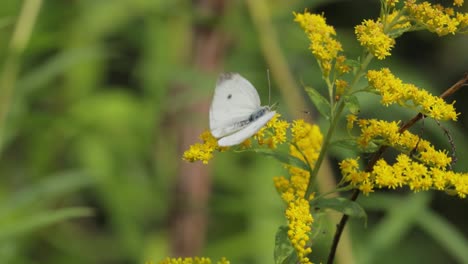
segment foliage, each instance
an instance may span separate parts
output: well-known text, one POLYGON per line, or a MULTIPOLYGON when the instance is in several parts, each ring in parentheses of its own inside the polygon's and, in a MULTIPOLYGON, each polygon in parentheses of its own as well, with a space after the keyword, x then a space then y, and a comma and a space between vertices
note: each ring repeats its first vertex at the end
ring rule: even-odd
MULTIPOLYGON (((223 33, 226 44, 224 66, 227 71, 240 71, 260 87, 266 87, 265 68, 272 68, 273 99, 280 101, 280 111, 288 121, 311 104, 300 105, 297 99, 322 94, 320 112, 329 112, 329 98, 318 88, 321 75, 307 53, 302 31, 292 21, 292 13, 307 9, 327 16, 328 24, 336 25, 336 35, 348 54, 358 53, 348 17, 349 7, 326 1, 228 1, 223 15, 207 13, 193 1, 116 0, 110 1, 58 1, 24 0, 0 2, 0 182, 0 263, 141 263, 164 260, 171 252, 172 233, 168 228, 174 209, 194 209, 174 206, 175 183, 183 165, 179 150, 189 146, 183 142, 182 124, 191 127, 191 135, 206 126, 207 111, 190 111, 186 109, 209 99, 217 73, 200 67, 195 59, 194 26, 205 25, 223 33), (312 89, 303 93, 289 80, 300 80, 312 89)), ((206 239, 199 254, 217 260, 234 263, 269 263, 273 261, 275 235, 279 226, 287 227, 283 205, 276 199, 271 177, 286 172, 280 165, 249 151, 239 154, 229 151, 214 155, 211 199, 203 208, 197 208, 210 218, 206 239)), ((466 239, 462 234, 466 217, 460 200, 425 192, 405 199, 378 193, 362 199, 370 227, 362 235, 362 220, 353 227, 353 246, 360 263, 390 260, 411 263, 411 257, 439 263, 448 259, 464 260, 466 239), (409 237, 409 243, 399 243, 400 237, 409 237)), ((464 44, 457 36, 440 40, 433 35, 416 33, 396 44, 391 53, 392 72, 403 80, 417 82, 420 87, 444 87, 454 82, 465 69, 464 44)), ((314 217, 310 238, 314 240, 312 261, 325 260, 334 227, 319 209, 314 217)), ((376 113, 376 118, 409 118, 408 111, 394 108, 390 111, 380 111, 378 103, 370 97, 359 97, 359 107, 353 96, 345 96, 346 84, 340 82, 341 95, 354 113, 376 113)), ((461 114, 458 124, 443 123, 451 130, 457 146, 457 157, 464 157, 468 145, 463 136, 466 115, 461 114)), ((323 197, 316 200, 318 208, 332 208, 338 211, 363 216, 356 203, 331 201, 323 197)), ((284 153, 255 150, 305 170, 312 169, 287 149, 284 153)), ((426 121, 424 132, 435 146, 447 146, 447 139, 436 124, 426 121)), ((374 17, 379 4, 355 3, 353 10, 357 17, 374 17)), ((347 131, 337 131, 336 141, 332 141, 331 156, 343 160, 348 150, 334 150, 347 131)), ((276 245, 292 246, 284 239, 288 234, 278 232, 276 245)), ((346 59, 341 65, 343 71, 360 63, 346 59)), ((452 167, 458 171, 468 171, 467 165, 460 162, 452 167)), ((455 107, 461 113, 467 113, 466 105, 457 103, 455 107)), ((436 26, 426 17, 422 17, 423 25, 436 26)), ((264 99, 268 89, 258 89, 264 99)), ((317 124, 328 122, 318 116, 317 124)), ((460 93, 456 101, 464 102, 460 93)), ((291 247, 282 252, 293 252, 291 247)))

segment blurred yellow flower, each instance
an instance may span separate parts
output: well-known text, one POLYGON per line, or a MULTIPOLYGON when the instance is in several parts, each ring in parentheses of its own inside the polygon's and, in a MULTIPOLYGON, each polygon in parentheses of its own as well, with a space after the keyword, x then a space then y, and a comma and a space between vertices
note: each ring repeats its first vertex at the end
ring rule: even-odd
MULTIPOLYGON (((211 264, 212 262, 210 258, 202 257, 193 257, 195 258, 189 257, 182 258, 178 257, 180 258, 167 258, 157 264, 211 264)), ((224 257, 220 260, 215 263, 220 264, 227 264, 231 263, 224 257)))
MULTIPOLYGON (((422 25, 430 31, 442 36, 449 34, 454 34, 460 31, 465 31, 467 26, 466 21, 466 13, 453 12, 455 11, 451 8, 445 8, 440 5, 433 5, 426 1, 419 4, 414 0, 409 0, 405 2, 405 7, 409 14, 408 17, 413 20, 422 25)), ((456 6, 461 6, 464 1, 455 1, 452 3, 456 6)))

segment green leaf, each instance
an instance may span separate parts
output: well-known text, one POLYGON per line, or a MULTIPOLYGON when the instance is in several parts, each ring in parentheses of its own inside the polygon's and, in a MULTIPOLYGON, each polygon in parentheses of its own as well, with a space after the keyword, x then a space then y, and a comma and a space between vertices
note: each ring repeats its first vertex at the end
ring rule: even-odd
POLYGON ((361 63, 359 61, 355 60, 347 59, 345 62, 345 64, 355 68, 357 68, 361 67, 361 63))
POLYGON ((352 95, 350 96, 346 96, 344 97, 344 101, 346 106, 352 114, 358 114, 360 111, 360 105, 358 100, 356 96, 352 95))
POLYGON ((316 207, 322 209, 331 209, 342 213, 352 217, 365 218, 367 217, 365 212, 363 208, 357 203, 353 201, 340 197, 335 197, 333 198, 321 198, 315 199, 311 201, 311 207, 316 207))
POLYGON ((291 244, 287 234, 288 230, 288 226, 280 226, 277 231, 275 239, 275 243, 274 256, 275 264, 282 264, 297 263, 297 256, 293 246, 291 244))
POLYGON ((309 166, 303 161, 298 158, 282 152, 276 151, 274 151, 270 149, 253 149, 247 151, 252 151, 268 156, 272 157, 285 164, 286 164, 302 169, 306 170, 310 170, 309 166))
POLYGON ((319 93, 314 89, 310 87, 306 87, 305 89, 309 96, 309 97, 314 104, 321 115, 328 119, 330 118, 331 108, 331 107, 328 101, 319 93))
POLYGON ((73 218, 83 217, 92 215, 92 210, 88 208, 82 207, 72 207, 63 209, 44 211, 38 213, 26 216, 19 220, 17 220, 8 224, 1 225, 0 230, 0 241, 4 241, 9 239, 13 239, 21 235, 25 235, 36 230, 40 229, 53 224, 67 220, 73 218))
POLYGON ((30 212, 30 211, 38 201, 45 202, 56 199, 60 199, 61 196, 78 191, 80 189, 91 185, 93 181, 88 175, 80 171, 64 171, 53 175, 52 175, 39 182, 11 195, 8 200, 0 205, 0 220, 1 220, 17 213, 26 211, 30 212))
POLYGON ((355 151, 363 153, 372 153, 376 152, 379 148, 380 146, 371 141, 366 148, 362 148, 357 142, 356 139, 349 138, 343 139, 342 139, 331 142, 331 146, 335 146, 355 151))

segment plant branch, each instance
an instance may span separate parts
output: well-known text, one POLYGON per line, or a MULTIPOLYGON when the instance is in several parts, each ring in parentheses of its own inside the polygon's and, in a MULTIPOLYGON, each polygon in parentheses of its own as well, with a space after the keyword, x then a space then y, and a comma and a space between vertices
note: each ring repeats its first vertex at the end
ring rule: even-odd
MULTIPOLYGON (((327 264, 331 264, 333 263, 339 241, 347 222, 350 217, 344 213, 337 227, 332 243, 330 251, 327 262, 327 264)), ((439 96, 444 99, 450 96, 456 92, 464 86, 468 86, 468 73, 465 73, 464 77, 457 82, 439 96)), ((366 172, 371 172, 373 168, 376 163, 380 158, 387 148, 387 146, 381 146, 378 151, 374 153, 366 168, 366 172)), ((401 133, 408 129, 412 126, 423 117, 423 114, 419 113, 417 115, 407 122, 400 127, 399 132, 401 133)), ((350 198, 351 201, 356 201, 359 195, 360 191, 357 189, 355 189, 352 194, 350 198)))

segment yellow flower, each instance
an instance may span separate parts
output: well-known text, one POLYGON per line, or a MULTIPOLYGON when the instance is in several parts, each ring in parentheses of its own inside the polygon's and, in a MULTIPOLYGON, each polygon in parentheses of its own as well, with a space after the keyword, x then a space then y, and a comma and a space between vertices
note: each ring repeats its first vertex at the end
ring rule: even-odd
POLYGON ((454 0, 453 3, 454 7, 455 6, 461 7, 463 5, 464 1, 465 0, 454 0))
POLYGON ((345 89, 349 86, 347 82, 343 80, 339 79, 338 78, 335 82, 336 88, 336 94, 337 96, 341 96, 345 93, 345 89))
POLYGON ((270 148, 275 149, 279 143, 280 144, 285 143, 287 139, 286 135, 287 130, 289 126, 289 123, 285 121, 280 119, 281 115, 277 113, 266 125, 260 129, 254 137, 260 145, 266 144, 270 148), (273 133, 270 133, 269 136, 265 136, 266 131, 273 131, 273 133))
POLYGON ((222 149, 217 145, 217 139, 213 137, 209 131, 204 131, 200 136, 204 143, 197 143, 189 147, 189 150, 185 151, 183 155, 183 159, 190 162, 201 161, 205 164, 207 164, 209 160, 213 159, 213 152, 218 149, 222 149))
POLYGON ((355 27, 355 31, 358 40, 362 46, 367 48, 374 56, 381 60, 390 55, 391 55, 390 50, 395 46, 395 40, 386 34, 384 32, 384 28, 382 23, 377 21, 369 20, 365 20, 361 24, 355 27))
POLYGON ((431 189, 444 191, 449 194, 455 194, 464 199, 468 194, 468 174, 456 173, 452 171, 448 171, 444 168, 433 167, 428 164, 423 163, 413 160, 406 154, 399 154, 396 161, 393 165, 389 165, 385 160, 381 159, 377 161, 371 173, 360 171, 358 167, 356 159, 349 159, 343 160, 340 164, 340 168, 345 181, 349 182, 353 187, 358 188, 365 194, 372 192, 374 188, 387 188, 394 189, 408 186, 413 192, 426 191, 431 189))
MULTIPOLYGON (((193 257, 195 258, 189 257, 182 258, 178 257, 180 258, 167 258, 162 261, 161 261, 157 264, 211 264, 211 259, 209 258, 201 257, 193 257)), ((224 257, 222 260, 217 262, 219 264, 227 264, 230 262, 223 262, 224 257)))
POLYGON ((342 51, 342 44, 333 38, 336 34, 335 29, 331 26, 326 24, 326 18, 322 15, 312 14, 306 11, 302 14, 298 13, 293 13, 295 17, 294 21, 298 22, 307 35, 311 43, 309 48, 318 61, 324 75, 328 77, 332 66, 332 60, 337 57, 338 52, 342 51))
POLYGON ((346 57, 342 55, 336 57, 335 69, 336 69, 339 75, 341 75, 345 73, 349 73, 351 70, 350 66, 346 64, 346 57))
MULTIPOLYGON (((454 34, 457 32, 465 30, 466 24, 464 24, 465 15, 457 12, 455 13, 452 8, 446 9, 439 5, 433 5, 428 2, 424 2, 417 4, 415 0, 409 0, 405 2, 405 7, 408 11, 409 14, 409 18, 414 20, 418 23, 422 25, 430 31, 442 36, 449 34, 454 34)), ((454 5, 459 6, 463 5, 463 1, 454 1, 454 5)))
POLYGON ((348 114, 346 118, 347 120, 347 129, 350 130, 354 127, 354 124, 357 120, 357 116, 353 114, 349 114, 349 116, 348 114))
MULTIPOLYGON (((401 15, 399 10, 388 14, 386 18, 386 24, 390 25, 391 26, 389 29, 389 33, 391 33, 394 31, 404 29, 408 29, 412 26, 407 16, 401 15)), ((379 22, 381 21, 379 17, 379 22)))
MULTIPOLYGON (((313 199, 313 194, 309 197, 305 197, 310 178, 310 171, 290 165, 286 165, 290 175, 289 180, 282 176, 274 178, 274 183, 277 190, 287 205, 285 214, 288 221, 288 236, 298 256, 300 263, 311 263, 307 256, 312 250, 308 244, 309 240, 309 236, 313 219, 309 206, 309 200, 313 199)), ((290 154, 308 163, 310 167, 314 166, 319 154, 322 144, 323 137, 319 130, 318 126, 309 124, 302 120, 295 120, 291 127, 291 137, 290 154)))
POLYGON ((309 238, 309 234, 311 230, 311 226, 313 222, 313 218, 310 211, 309 201, 302 197, 298 197, 289 203, 285 214, 288 221, 288 236, 290 240, 292 245, 295 249, 300 263, 304 264, 309 263, 313 263, 308 259, 307 255, 311 253, 312 249, 308 246, 309 238))
MULTIPOLYGON (((286 136, 289 123, 280 119, 280 114, 276 114, 272 119, 253 136, 259 145, 265 145, 270 148, 275 149, 277 145, 286 142, 287 138, 286 136)), ((213 137, 209 131, 205 131, 199 136, 204 143, 196 143, 190 146, 189 149, 184 152, 183 159, 190 162, 201 161, 206 165, 213 157, 214 150, 223 151, 229 148, 225 147, 220 147, 217 143, 217 139, 213 137)), ((240 144, 240 148, 247 149, 252 147, 252 137, 240 144)))
POLYGON ((323 137, 318 126, 307 123, 303 120, 295 120, 292 125, 291 131, 292 133, 292 143, 293 143, 290 147, 290 154, 304 161, 307 161, 310 167, 314 167, 315 162, 317 159, 321 149, 323 137))
POLYGON ((428 92, 417 87, 411 84, 406 84, 392 74, 388 68, 384 68, 379 71, 373 70, 368 71, 367 78, 370 86, 380 93, 381 97, 382 97, 381 102, 384 106, 388 106, 392 104, 397 103, 402 106, 412 109, 415 108, 422 113, 435 119, 440 120, 450 120, 457 121, 457 114, 452 104, 447 104, 442 98, 432 95, 428 92))

